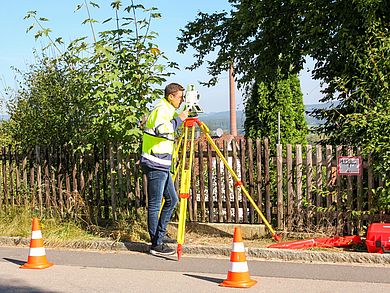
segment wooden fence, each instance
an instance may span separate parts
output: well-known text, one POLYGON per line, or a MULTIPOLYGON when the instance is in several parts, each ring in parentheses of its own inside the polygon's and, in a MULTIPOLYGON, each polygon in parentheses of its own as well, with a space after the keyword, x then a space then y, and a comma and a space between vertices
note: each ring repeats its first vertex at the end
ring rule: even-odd
MULTIPOLYGON (((376 217, 386 218, 385 211, 372 215, 372 211, 376 203, 372 190, 384 183, 379 178, 375 179, 369 158, 363 160, 363 171, 361 175, 344 177, 338 175, 336 171, 336 157, 344 155, 360 155, 359 148, 337 146, 305 145, 281 145, 271 148, 267 139, 254 141, 250 139, 236 138, 232 140, 217 140, 216 143, 266 218, 274 227, 291 231, 311 231, 321 228, 330 228, 340 233, 350 232, 376 217)), ((0 190, 0 209, 12 206, 26 206, 42 212, 54 213, 62 217, 81 217, 98 224, 101 220, 115 220, 126 215, 134 208, 147 205, 145 179, 138 164, 138 155, 123 155, 121 147, 111 145, 96 148, 87 154, 78 154, 67 148, 37 147, 29 152, 22 154, 10 148, 2 147, 2 160, 0 190)), ((191 180, 191 195, 188 205, 188 220, 198 222, 239 223, 262 223, 261 219, 251 204, 232 180, 228 171, 209 144, 201 139, 196 141, 191 180)), ((178 188, 180 178, 175 182, 178 188)))

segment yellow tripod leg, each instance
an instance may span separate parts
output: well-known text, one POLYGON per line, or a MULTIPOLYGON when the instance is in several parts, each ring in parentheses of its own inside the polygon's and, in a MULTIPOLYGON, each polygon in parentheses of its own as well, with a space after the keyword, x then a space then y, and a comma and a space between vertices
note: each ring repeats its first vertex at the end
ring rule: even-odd
MULTIPOLYGON (((176 164, 176 162, 179 152, 182 141, 184 134, 183 132, 180 137, 176 148, 172 158, 172 164, 176 164)), ((173 182, 175 182, 176 178, 178 174, 178 169, 179 171, 181 161, 179 161, 179 163, 177 167, 176 166, 175 171, 172 177, 173 182)), ((165 198, 163 197, 162 196, 162 201, 159 212, 158 217, 159 218, 160 218, 161 212, 165 202, 165 198)))
POLYGON ((202 122, 199 121, 197 122, 203 133, 205 134, 208 141, 222 161, 236 182, 236 186, 240 187, 246 197, 252 205, 262 219, 263 221, 270 231, 273 237, 276 241, 280 241, 280 235, 277 235, 275 231, 267 220, 246 189, 237 175, 234 171, 230 166, 225 158, 218 148, 209 134, 210 131, 206 125, 202 122))
POLYGON ((180 195, 179 193, 180 201, 180 205, 179 218, 177 240, 178 245, 177 250, 178 260, 180 260, 182 252, 182 246, 184 242, 185 226, 186 221, 187 205, 188 199, 190 196, 191 172, 193 155, 194 143, 194 139, 195 129, 193 119, 190 118, 185 124, 185 129, 184 148, 186 148, 187 144, 188 127, 191 127, 191 139, 190 146, 189 161, 186 169, 186 151, 183 151, 182 160, 182 171, 180 181, 180 195))

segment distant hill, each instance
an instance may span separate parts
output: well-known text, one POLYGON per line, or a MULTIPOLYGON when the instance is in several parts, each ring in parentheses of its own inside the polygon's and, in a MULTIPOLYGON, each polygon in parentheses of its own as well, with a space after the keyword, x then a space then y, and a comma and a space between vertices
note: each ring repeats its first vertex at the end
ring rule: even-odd
MULTIPOLYGON (((207 125, 212 131, 218 129, 216 128, 221 128, 225 132, 230 131, 230 111, 225 111, 223 112, 219 112, 203 113, 199 115, 199 119, 207 125)), ((314 109, 321 109, 329 107, 331 105, 328 103, 324 104, 313 104, 305 105, 305 116, 309 127, 318 125, 322 122, 315 118, 310 116, 309 113, 314 109)), ((244 132, 245 113, 242 111, 237 111, 237 129, 240 134, 243 134, 244 132)))
MULTIPOLYGON (((229 111, 225 111, 223 112, 218 112, 204 113, 200 114, 198 118, 208 126, 211 131, 221 128, 224 132, 229 132, 230 130, 230 113, 229 111)), ((237 121, 237 132, 240 134, 244 134, 244 127, 245 115, 243 111, 237 111, 236 115, 237 121)))

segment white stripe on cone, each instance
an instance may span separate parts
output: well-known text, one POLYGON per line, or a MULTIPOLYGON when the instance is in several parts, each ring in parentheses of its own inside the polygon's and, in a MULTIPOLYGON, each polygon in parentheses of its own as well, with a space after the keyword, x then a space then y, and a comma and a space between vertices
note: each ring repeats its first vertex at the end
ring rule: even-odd
POLYGON ((36 230, 38 231, 32 231, 32 234, 31 239, 41 239, 42 237, 42 235, 41 230, 36 230))
POLYGON ((244 243, 242 242, 233 242, 232 251, 235 252, 245 252, 244 243))
POLYGON ((248 272, 248 269, 247 262, 230 262, 230 272, 248 272))
POLYGON ((38 248, 30 248, 29 252, 29 256, 45 256, 45 249, 42 247, 38 248))

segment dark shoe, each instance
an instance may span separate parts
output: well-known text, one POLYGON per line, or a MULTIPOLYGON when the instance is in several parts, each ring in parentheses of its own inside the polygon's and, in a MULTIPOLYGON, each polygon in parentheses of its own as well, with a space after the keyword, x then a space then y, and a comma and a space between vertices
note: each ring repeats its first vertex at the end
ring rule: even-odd
POLYGON ((150 252, 152 255, 159 256, 167 256, 172 255, 176 253, 176 250, 167 246, 163 243, 164 244, 153 246, 151 247, 150 252))
POLYGON ((174 239, 173 239, 170 237, 166 235, 165 235, 162 240, 163 243, 170 243, 175 244, 178 242, 174 239))

